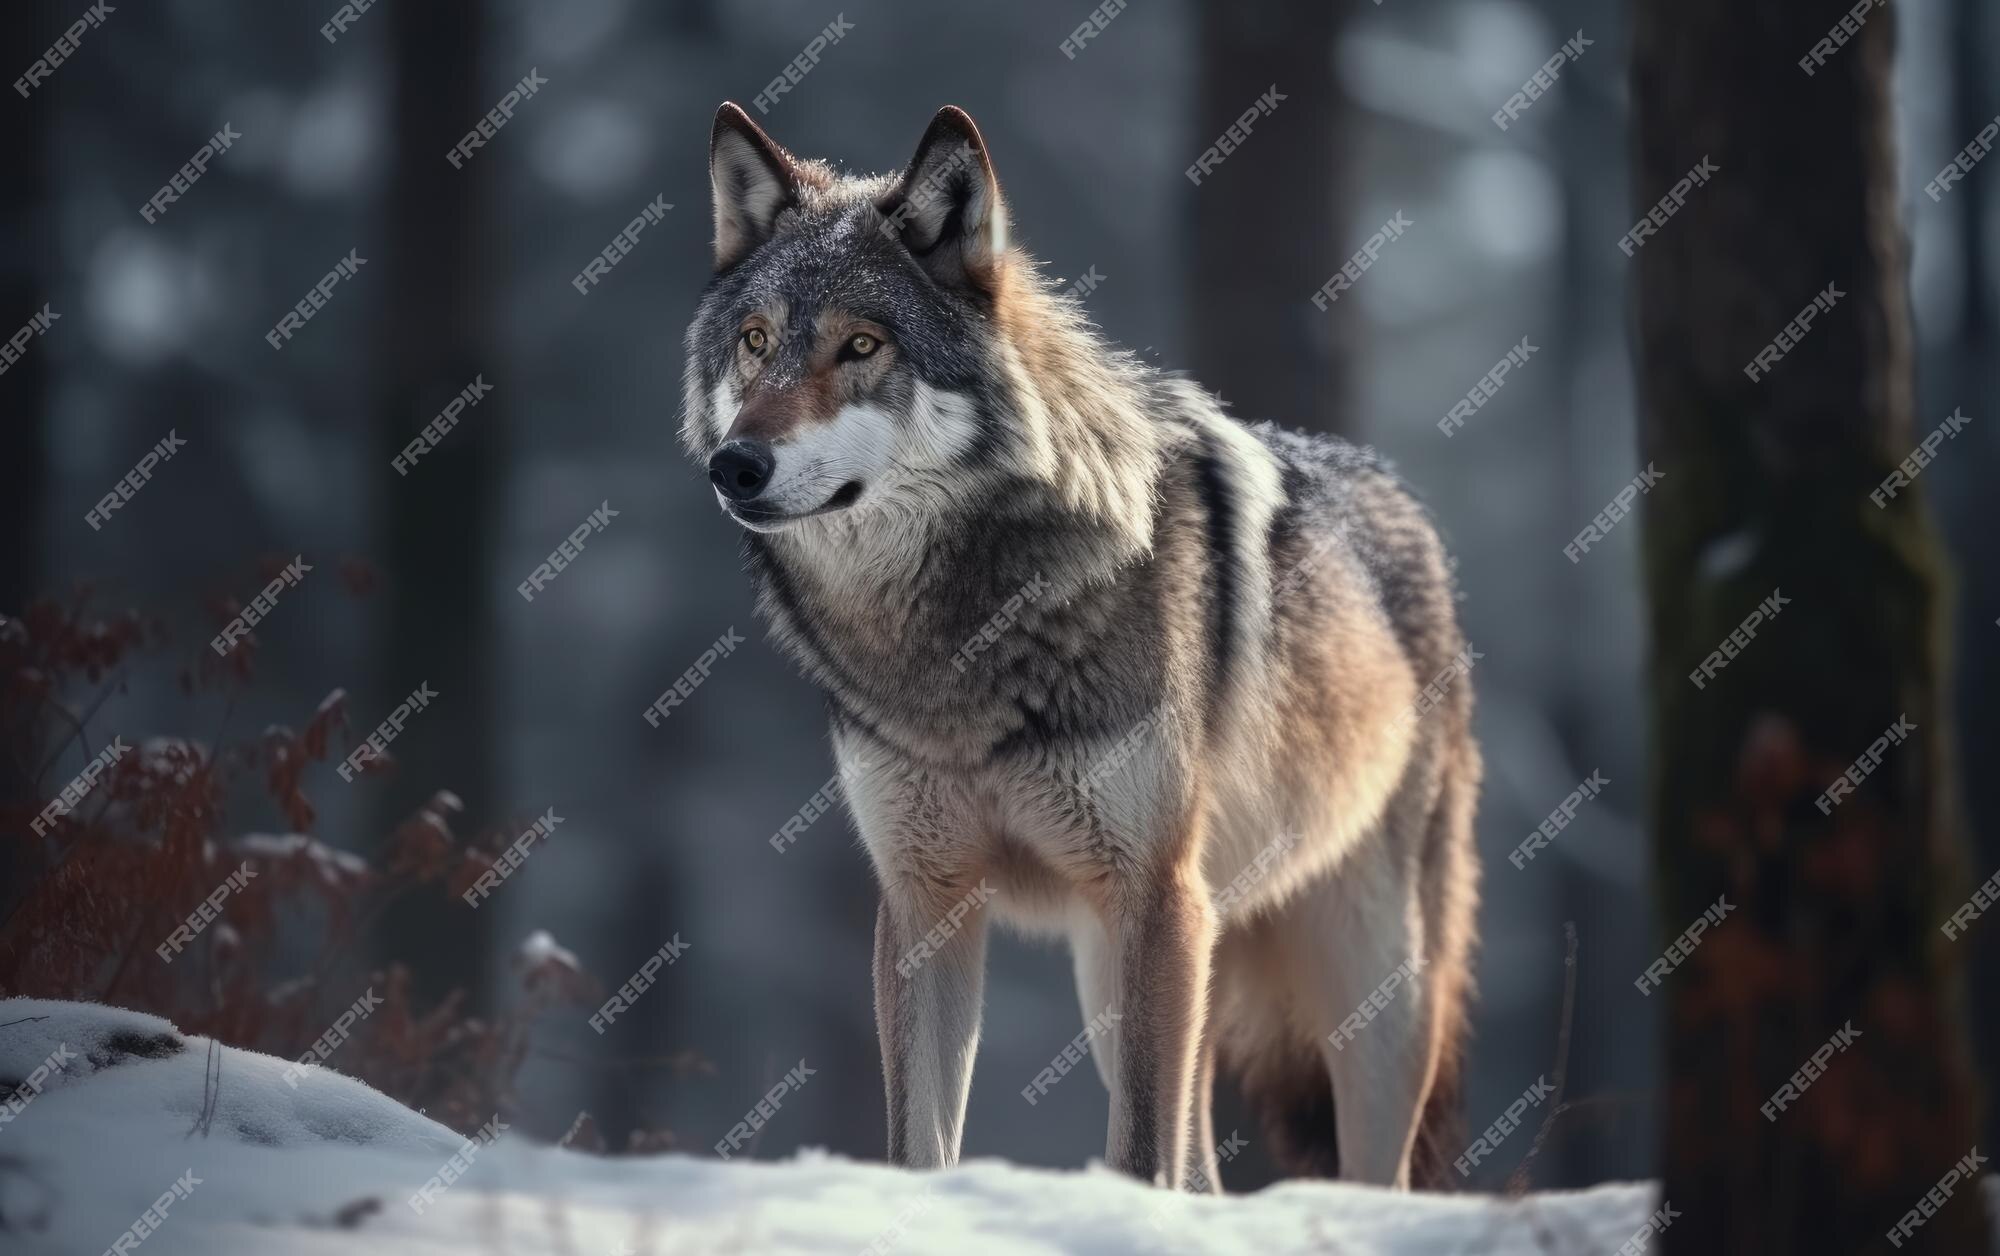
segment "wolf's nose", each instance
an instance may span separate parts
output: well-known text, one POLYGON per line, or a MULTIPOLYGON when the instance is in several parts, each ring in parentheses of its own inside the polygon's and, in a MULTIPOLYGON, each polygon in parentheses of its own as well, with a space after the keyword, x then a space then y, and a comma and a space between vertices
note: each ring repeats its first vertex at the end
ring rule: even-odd
POLYGON ((748 440, 735 440, 724 445, 710 458, 708 466, 711 481, 720 492, 732 500, 747 501, 756 497, 767 484, 775 464, 769 446, 761 442, 748 440))

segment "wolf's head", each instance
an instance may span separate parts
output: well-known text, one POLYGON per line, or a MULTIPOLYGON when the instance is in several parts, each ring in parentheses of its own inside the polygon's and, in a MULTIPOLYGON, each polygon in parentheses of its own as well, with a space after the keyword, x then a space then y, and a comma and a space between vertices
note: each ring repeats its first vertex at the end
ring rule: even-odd
POLYGON ((724 104, 710 136, 716 270, 687 333, 684 440, 706 469, 723 509, 750 530, 855 540, 921 535, 921 524, 973 499, 1035 500, 1109 524, 1129 549, 1146 544, 1155 435, 1145 420, 1145 370, 1095 337, 1076 301, 1056 294, 1009 239, 1007 210, 984 141, 969 115, 949 106, 934 116, 906 170, 888 176, 853 178, 786 152, 734 104, 724 104))
POLYGON ((723 508, 748 528, 770 532, 863 502, 901 501, 913 507, 948 491, 946 473, 992 444, 995 370, 990 322, 1007 240, 1005 211, 985 147, 971 118, 954 107, 939 112, 901 175, 866 179, 840 177, 824 164, 799 160, 773 141, 736 105, 724 104, 715 119, 711 149, 716 271, 687 335, 685 440, 706 468, 723 508))

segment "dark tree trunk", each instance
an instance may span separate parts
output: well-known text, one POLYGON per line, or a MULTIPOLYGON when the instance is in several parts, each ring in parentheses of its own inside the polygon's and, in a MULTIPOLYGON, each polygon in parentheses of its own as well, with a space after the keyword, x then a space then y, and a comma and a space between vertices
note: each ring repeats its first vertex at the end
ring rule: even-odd
MULTIPOLYGON (((60 316, 74 312, 48 285, 45 265, 53 256, 51 196, 46 140, 55 104, 45 85, 24 101, 9 93, 6 122, 0 132, 0 260, 0 341, 10 336, 49 303, 60 316)), ((44 420, 48 388, 48 345, 34 341, 0 379, 0 450, 0 568, 0 614, 19 615, 30 598, 41 591, 42 515, 47 471, 44 420)), ((52 43, 51 24, 42 6, 24 3, 0 6, 0 47, 16 50, 23 69, 52 43)), ((52 325, 48 334, 61 335, 81 326, 79 321, 52 325)))
MULTIPOLYGON (((1642 455, 1665 476, 1647 500, 1645 557, 1651 616, 1656 762, 1650 803, 1664 939, 1676 937, 1722 897, 1733 908, 1653 996, 1667 999, 1665 1197, 1678 1215, 1661 1240, 1668 1252, 1772 1254, 1872 1250, 1973 1147, 1980 1096, 1966 1050, 1957 973, 1965 950, 1939 933, 1955 896, 1956 805, 1947 749, 1945 558, 1915 489, 1878 508, 1869 496, 1913 444, 1910 323, 1888 99, 1896 8, 1874 10, 1860 33, 1809 77, 1797 66, 1832 21, 1823 7, 1640 0, 1636 30, 1637 208, 1650 207, 1706 154, 1719 171, 1638 253, 1642 455), (1827 815, 1815 799, 1901 717, 1917 730, 1827 815), (1843 293, 1759 383, 1744 368, 1829 284, 1843 293), (1699 690, 1688 677, 1774 589, 1789 601, 1699 690), (1859 1034, 1772 1120, 1761 1109, 1848 1024, 1859 1034)), ((1961 1181, 1947 1204, 1901 1241, 1902 1252, 1975 1252, 1986 1246, 1978 1184, 1961 1181)))
POLYGON ((1352 302, 1338 301, 1322 314, 1308 300, 1367 239, 1348 239, 1339 172, 1349 167, 1350 141, 1333 69, 1334 43, 1348 0, 1283 0, 1274 4, 1202 4, 1196 33, 1200 64, 1192 150, 1197 156, 1274 85, 1284 98, 1269 116, 1256 119, 1246 140, 1186 193, 1192 206, 1193 258, 1189 360, 1191 372, 1246 420, 1266 419, 1316 432, 1351 432, 1343 351, 1357 328, 1352 302))
MULTIPOLYGON (((382 813, 385 831, 441 787, 457 792, 468 808, 465 822, 498 823, 492 766, 494 632, 488 610, 497 598, 487 542, 494 524, 509 383, 487 341, 494 263, 486 246, 504 152, 526 146, 525 129, 504 130, 455 169, 445 155, 498 101, 510 79, 480 74, 487 26, 479 0, 438 0, 434 3, 391 6, 393 152, 378 278, 383 285, 373 410, 374 451, 366 476, 384 494, 380 546, 386 602, 373 702, 354 714, 363 734, 421 683, 429 683, 438 698, 410 723, 390 751, 399 764, 382 813), (389 462, 460 391, 482 371, 493 389, 401 478, 389 462)), ((417 964, 427 994, 462 984, 478 999, 488 974, 494 904, 477 910, 428 898, 404 903, 385 917, 379 944, 383 957, 417 964)))
MULTIPOLYGON (((1962 761, 1972 765, 2000 764, 2000 706, 1991 699, 2000 692, 2000 657, 1992 608, 2000 608, 2000 496, 1991 492, 1991 472, 2000 459, 2000 372, 1995 366, 1996 330, 1988 214, 1993 199, 1992 178, 1981 166, 1982 177, 1965 180, 1951 188, 1947 205, 1934 205, 1926 195, 1914 200, 1915 212, 1955 214, 1961 296, 1959 335, 1948 351, 1958 367, 1949 402, 1977 420, 1954 444, 1967 444, 1952 454, 1957 492, 1952 511, 1961 545, 1960 632, 1969 646, 1963 650, 1958 692, 1973 699, 1959 704, 1962 761)), ((1988 0, 1954 0, 1952 110, 1938 151, 1955 153, 2000 112, 1993 71, 2000 35, 1988 0)), ((1977 835, 1975 881, 2000 868, 2000 781, 1990 772, 1977 772, 1967 779, 1970 828, 1977 835)), ((2000 1057, 2000 998, 1975 999, 1970 1011, 1981 1060, 2000 1057)), ((1979 934, 1971 979, 1974 990, 2000 989, 2000 930, 1979 934)), ((2000 1140, 2000 1113, 1988 1112, 1987 1141, 2000 1140)))

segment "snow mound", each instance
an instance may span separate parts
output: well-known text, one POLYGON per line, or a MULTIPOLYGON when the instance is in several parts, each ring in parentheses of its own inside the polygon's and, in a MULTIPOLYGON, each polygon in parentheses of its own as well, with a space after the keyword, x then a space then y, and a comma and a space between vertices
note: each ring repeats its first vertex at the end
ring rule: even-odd
POLYGON ((0 1109, 0 1250, 37 1255, 139 1250, 144 1256, 284 1252, 417 1256, 504 1251, 513 1256, 630 1256, 699 1253, 1283 1253, 1613 1253, 1642 1230, 1656 1203, 1650 1184, 1621 1184, 1507 1201, 1491 1197, 1406 1195, 1324 1182, 1287 1183, 1246 1197, 1168 1195, 1102 1169, 1064 1174, 987 1161, 924 1175, 812 1153, 778 1164, 675 1155, 609 1159, 524 1142, 495 1122, 486 1138, 466 1139, 327 1067, 286 1075, 288 1062, 182 1034, 159 1018, 88 1004, 0 1000, 0 1082, 39 1081, 0 1109))

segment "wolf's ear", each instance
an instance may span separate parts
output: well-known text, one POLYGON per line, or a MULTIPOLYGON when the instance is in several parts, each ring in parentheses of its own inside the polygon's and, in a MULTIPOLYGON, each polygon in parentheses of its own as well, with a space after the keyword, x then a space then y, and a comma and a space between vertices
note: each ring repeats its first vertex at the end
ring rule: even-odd
POLYGON ((905 174, 876 204, 920 264, 941 284, 991 292, 995 268, 1008 243, 1007 213, 985 144, 971 117, 958 107, 946 106, 932 119, 905 174))
POLYGON ((710 158, 715 240, 715 263, 717 270, 725 270, 771 237, 779 213, 797 204, 797 192, 802 181, 799 161, 769 137, 737 104, 727 101, 718 109, 711 135, 710 158))

